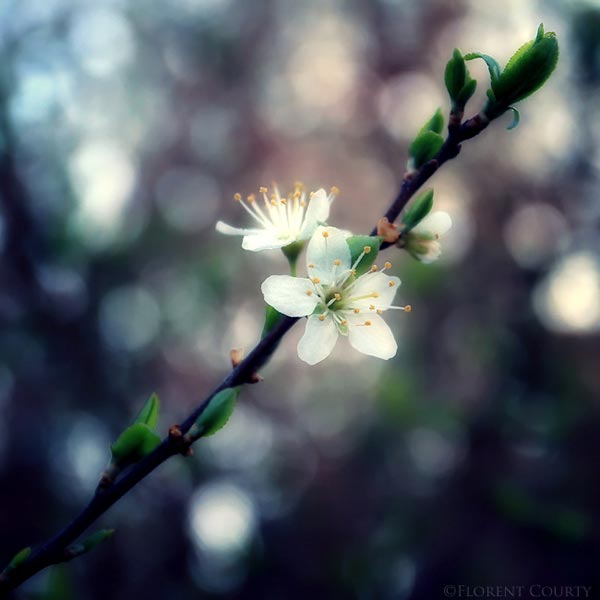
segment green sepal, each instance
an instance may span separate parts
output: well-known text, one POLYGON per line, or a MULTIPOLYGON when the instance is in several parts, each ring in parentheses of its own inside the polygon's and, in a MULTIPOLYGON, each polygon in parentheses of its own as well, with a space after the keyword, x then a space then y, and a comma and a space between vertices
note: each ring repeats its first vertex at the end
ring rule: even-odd
POLYGON ((407 233, 422 221, 430 212, 433 206, 434 191, 430 189, 425 191, 414 200, 403 215, 402 222, 404 226, 402 232, 407 233))
POLYGON ((26 561, 29 557, 32 551, 31 547, 28 546, 22 549, 14 555, 14 556, 10 561, 8 565, 7 570, 13 570, 17 568, 26 561))
POLYGON ((195 431, 190 430, 190 434, 196 439, 199 437, 206 437, 212 435, 225 426, 234 410, 236 400, 239 394, 240 388, 236 387, 234 388, 227 388, 217 393, 210 401, 207 407, 197 419, 195 425, 195 431))
POLYGON ((486 64, 488 68, 492 85, 492 88, 494 88, 495 82, 500 78, 501 72, 500 67, 497 61, 492 57, 483 53, 473 52, 465 55, 465 60, 468 61, 473 60, 479 58, 483 60, 486 64))
POLYGON ((497 101, 507 107, 512 104, 522 100, 529 96, 542 87, 555 69, 559 55, 559 49, 556 34, 552 32, 544 33, 543 24, 540 25, 535 39, 521 46, 511 58, 497 81, 491 82, 497 101))
POLYGON ((439 133, 432 131, 425 131, 418 134, 409 147, 409 153, 412 158, 414 166, 417 169, 430 160, 438 153, 442 146, 444 141, 443 137, 439 133))
POLYGON ((302 251, 304 247, 305 243, 304 241, 297 241, 283 247, 282 250, 288 261, 290 266, 291 275, 296 277, 296 266, 298 258, 302 251))
POLYGON ((146 425, 152 429, 157 426, 159 409, 159 399, 156 393, 153 393, 147 401, 144 406, 138 414, 133 423, 141 423, 146 425))
POLYGON ((282 316, 283 315, 270 305, 266 305, 265 318, 262 332, 261 339, 265 337, 273 328, 277 323, 282 316))
POLYGON ((356 271, 356 276, 359 276, 369 270, 376 258, 383 240, 380 236, 351 236, 345 240, 350 249, 351 255, 351 265, 353 265, 356 271), (364 251, 365 247, 369 247, 370 251, 365 253, 358 264, 355 264, 364 251))
POLYGON ((511 106, 507 109, 512 110, 513 114, 513 119, 511 123, 506 129, 511 130, 517 127, 520 121, 520 115, 519 111, 515 108, 511 106))
POLYGON ((144 423, 135 423, 127 428, 111 446, 112 458, 112 463, 120 465, 130 464, 139 460, 154 450, 160 444, 161 440, 159 436, 155 433, 144 423))

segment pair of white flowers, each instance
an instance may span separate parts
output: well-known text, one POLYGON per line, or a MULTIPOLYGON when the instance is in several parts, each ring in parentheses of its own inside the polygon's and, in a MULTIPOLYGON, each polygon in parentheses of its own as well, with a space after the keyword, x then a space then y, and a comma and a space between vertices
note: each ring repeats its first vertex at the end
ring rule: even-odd
MULTIPOLYGON (((356 277, 356 267, 371 249, 368 245, 353 263, 346 232, 323 224, 328 220, 331 203, 338 192, 334 187, 329 195, 322 188, 307 197, 301 185, 297 185, 293 193, 287 197, 282 197, 277 189, 269 196, 265 187, 260 189, 264 206, 252 195, 245 202, 237 193, 235 198, 260 226, 250 229, 238 229, 219 221, 216 227, 220 233, 244 236, 242 248, 253 251, 286 247, 294 243, 310 240, 307 248, 307 277, 294 277, 286 275, 272 275, 264 281, 261 288, 266 302, 281 313, 291 317, 308 317, 305 332, 298 345, 298 356, 311 366, 323 360, 331 353, 340 335, 347 337, 354 348, 362 353, 387 360, 396 354, 397 345, 392 332, 381 316, 386 311, 391 309, 410 310, 408 306, 393 306, 392 302, 400 283, 400 278, 383 273, 392 266, 387 262, 382 270, 373 267, 369 272, 356 277)), ((452 225, 446 213, 433 213, 410 232, 413 236, 406 248, 426 263, 435 260, 440 254, 439 238, 452 225), (427 218, 441 230, 433 231, 426 225, 427 218)))

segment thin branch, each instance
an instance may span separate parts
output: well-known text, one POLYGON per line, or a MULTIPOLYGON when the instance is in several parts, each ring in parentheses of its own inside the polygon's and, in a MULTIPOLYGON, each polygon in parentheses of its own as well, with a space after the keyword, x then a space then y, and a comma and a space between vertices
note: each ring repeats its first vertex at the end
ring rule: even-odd
MULTIPOLYGON (((48 566, 65 561, 65 549, 125 494, 169 458, 181 452, 181 448, 168 435, 155 450, 134 465, 119 479, 109 487, 99 489, 84 510, 59 533, 39 548, 23 563, 8 575, 0 576, 0 597, 6 597, 9 592, 34 575, 48 566)), ((417 190, 446 162, 459 155, 461 142, 476 136, 490 123, 478 115, 459 126, 450 128, 448 137, 438 154, 415 173, 410 174, 404 178, 399 193, 385 215, 393 223, 417 190)), ((203 401, 178 428, 185 434, 207 407, 214 396, 223 389, 248 383, 256 372, 267 363, 283 337, 299 319, 283 316, 272 329, 256 346, 252 351, 203 401)), ((370 235, 377 235, 376 227, 370 235)), ((392 244, 384 243, 382 249, 392 244)))

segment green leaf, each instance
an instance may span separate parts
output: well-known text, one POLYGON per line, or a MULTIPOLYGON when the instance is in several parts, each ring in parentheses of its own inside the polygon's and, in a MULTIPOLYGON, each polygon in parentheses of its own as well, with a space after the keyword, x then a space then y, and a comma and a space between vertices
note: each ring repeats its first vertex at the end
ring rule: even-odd
POLYGON ((515 108, 511 106, 510 108, 508 109, 513 111, 513 120, 509 126, 506 129, 511 130, 517 127, 520 121, 520 115, 519 111, 515 108))
POLYGON ((511 58, 497 81, 492 85, 497 101, 506 107, 529 96, 542 87, 554 70, 558 61, 559 51, 557 39, 554 32, 544 33, 543 25, 540 25, 535 39, 523 45, 511 58))
POLYGON ((433 201, 434 191, 430 189, 425 191, 413 201, 406 211, 402 218, 402 222, 404 226, 403 233, 407 232, 414 228, 417 224, 423 220, 431 210, 433 206, 433 201))
POLYGON ((239 394, 240 387, 228 388, 217 393, 210 401, 207 407, 198 418, 195 425, 199 432, 199 437, 206 437, 214 434, 226 425, 234 409, 236 400, 239 394))
POLYGON ((283 315, 270 305, 266 305, 265 319, 261 336, 262 339, 270 332, 277 323, 282 316, 283 315))
POLYGON ((413 160, 415 168, 419 168, 434 157, 440 150, 444 142, 443 137, 438 133, 430 130, 419 133, 409 147, 409 153, 413 160))
POLYGON ((359 276, 368 271, 375 260, 382 242, 382 238, 378 236, 351 236, 345 240, 350 249, 351 255, 351 263, 356 270, 356 275, 359 276), (365 253, 357 264, 356 263, 364 252, 365 253), (370 248, 366 253, 365 248, 370 248))
POLYGON ((133 423, 141 423, 145 424, 152 429, 157 426, 159 407, 159 398, 154 392, 147 401, 135 419, 133 423))
POLYGON ((31 553, 31 547, 25 547, 16 554, 11 560, 8 567, 11 570, 15 569, 25 562, 29 557, 31 553))
POLYGON ((432 131, 438 134, 442 132, 444 125, 444 119, 443 114, 440 107, 438 108, 430 120, 426 122, 422 128, 419 133, 423 133, 427 131, 432 131))
POLYGON ((154 450, 161 440, 159 436, 155 433, 144 423, 135 423, 126 429, 111 446, 112 458, 113 463, 121 465, 130 464, 139 460, 154 450))
POLYGON ((456 101, 458 105, 464 106, 474 94, 477 86, 477 81, 470 78, 461 90, 457 97, 456 101))
POLYGON ((453 102, 456 102, 461 91, 465 85, 467 77, 467 71, 464 58, 459 50, 455 48, 452 57, 447 63, 445 71, 445 82, 446 88, 450 97, 453 102))
POLYGON ((82 544, 86 552, 90 551, 94 549, 99 545, 114 535, 115 531, 114 529, 103 529, 96 532, 90 536, 83 540, 82 544))
POLYGON ((489 71, 492 84, 492 88, 494 86, 494 82, 500 77, 500 67, 498 63, 495 59, 488 55, 481 53, 476 52, 467 54, 464 58, 468 61, 473 60, 478 58, 483 59, 486 64, 489 71))

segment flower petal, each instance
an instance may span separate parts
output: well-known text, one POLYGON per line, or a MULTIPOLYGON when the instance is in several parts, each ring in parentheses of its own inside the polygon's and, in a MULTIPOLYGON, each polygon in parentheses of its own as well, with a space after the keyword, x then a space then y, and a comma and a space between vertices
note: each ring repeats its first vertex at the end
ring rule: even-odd
POLYGON ((416 235, 425 234, 432 234, 441 237, 452 227, 452 220, 449 214, 443 211, 437 211, 432 213, 423 219, 416 227, 411 230, 411 233, 416 235))
POLYGON ((299 233, 299 240, 305 240, 310 238, 320 223, 326 222, 329 216, 330 210, 330 201, 324 189, 322 187, 309 198, 308 205, 302 227, 299 233))
POLYGON ((221 221, 217 221, 215 229, 220 233, 227 235, 238 235, 242 236, 259 234, 264 231, 261 229, 249 229, 239 228, 233 227, 221 221))
POLYGON ((327 358, 333 349, 338 339, 338 331, 334 321, 331 316, 326 317, 322 322, 317 315, 312 315, 308 319, 305 332, 298 345, 297 349, 300 359, 312 366, 313 365, 327 358))
POLYGON ((251 251, 256 251, 281 248, 293 242, 295 239, 288 237, 282 237, 279 232, 275 231, 258 230, 258 232, 245 236, 242 243, 242 248, 251 251))
POLYGON ((393 276, 389 276, 381 272, 370 272, 359 277, 351 288, 349 302, 351 307, 366 308, 373 305, 379 309, 386 310, 392 303, 397 290, 401 283, 400 278, 393 276))
POLYGON ((380 316, 376 314, 361 315, 349 314, 347 318, 348 320, 349 342, 358 351, 365 354, 387 360, 393 357, 397 351, 397 345, 392 332, 390 328, 380 316), (364 325, 365 321, 370 322, 370 325, 364 325))
POLYGON ((261 289, 266 303, 287 316, 296 317, 306 316, 312 314, 318 302, 318 296, 315 292, 314 284, 309 279, 292 277, 287 275, 275 275, 267 278, 262 284, 261 289))
POLYGON ((344 232, 333 227, 326 227, 320 226, 315 231, 307 247, 307 259, 308 273, 311 278, 318 277, 322 284, 328 285, 333 284, 337 275, 351 268, 351 256, 349 247, 345 240, 344 232), (339 266, 334 266, 334 262, 340 260, 339 266))

